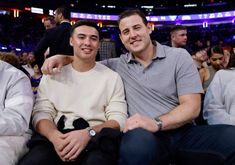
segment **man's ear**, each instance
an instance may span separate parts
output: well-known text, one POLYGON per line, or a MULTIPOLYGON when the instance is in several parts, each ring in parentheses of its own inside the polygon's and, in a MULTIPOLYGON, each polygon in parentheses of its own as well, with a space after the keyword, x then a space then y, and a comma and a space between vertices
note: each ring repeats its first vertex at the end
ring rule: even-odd
POLYGON ((147 25, 148 33, 151 34, 152 32, 151 24, 149 23, 147 23, 147 25))
POLYGON ((70 46, 74 47, 73 46, 73 40, 71 36, 70 38, 70 42, 69 40, 70 46))
POLYGON ((64 17, 62 13, 60 13, 59 16, 60 19, 63 20, 64 20, 64 17))

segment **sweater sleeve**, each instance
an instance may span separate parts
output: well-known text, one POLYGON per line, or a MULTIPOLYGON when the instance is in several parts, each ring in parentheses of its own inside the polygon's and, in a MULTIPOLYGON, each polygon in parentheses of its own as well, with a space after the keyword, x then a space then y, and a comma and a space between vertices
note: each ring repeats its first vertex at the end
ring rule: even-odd
POLYGON ((37 123, 41 120, 43 119, 47 119, 54 122, 55 121, 53 121, 56 115, 56 111, 53 104, 49 99, 47 93, 50 90, 47 90, 51 87, 49 87, 48 78, 50 76, 43 76, 39 85, 38 92, 34 107, 32 115, 32 122, 34 127, 36 127, 37 123))
POLYGON ((120 126, 120 130, 123 130, 125 122, 127 118, 127 106, 126 104, 124 90, 123 83, 119 75, 117 73, 116 79, 114 85, 114 87, 111 93, 111 98, 108 105, 105 110, 105 113, 108 120, 114 120, 118 122, 120 126))

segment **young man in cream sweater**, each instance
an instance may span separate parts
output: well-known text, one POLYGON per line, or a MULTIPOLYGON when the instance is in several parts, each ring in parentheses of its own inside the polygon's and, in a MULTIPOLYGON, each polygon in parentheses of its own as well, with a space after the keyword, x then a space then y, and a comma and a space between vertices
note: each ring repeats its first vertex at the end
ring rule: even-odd
POLYGON ((100 148, 102 143, 99 137, 103 140, 106 138, 109 143, 111 138, 115 144, 111 144, 107 147, 117 144, 113 137, 117 135, 119 131, 123 129, 125 121, 127 117, 127 108, 125 100, 123 84, 119 75, 105 66, 94 61, 99 47, 99 31, 95 22, 87 21, 78 21, 72 28, 71 32, 70 43, 74 51, 74 61, 65 67, 61 73, 51 76, 43 76, 39 87, 36 101, 33 112, 32 120, 35 130, 40 134, 36 137, 44 136, 45 138, 39 142, 32 137, 32 144, 38 143, 32 147, 30 152, 20 163, 24 165, 29 164, 71 164, 75 162, 83 164, 111 164, 115 162, 108 154, 114 154, 109 152, 109 153, 100 148), (91 142, 100 143, 98 147, 91 142))

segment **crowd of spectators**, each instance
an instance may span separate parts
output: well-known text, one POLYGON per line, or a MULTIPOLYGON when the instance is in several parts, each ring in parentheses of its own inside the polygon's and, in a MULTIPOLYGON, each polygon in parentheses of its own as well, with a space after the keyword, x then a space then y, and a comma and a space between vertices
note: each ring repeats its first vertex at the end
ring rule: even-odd
POLYGON ((8 51, 14 50, 15 51, 20 52, 20 50, 29 52, 33 50, 35 46, 42 36, 44 32, 44 28, 40 18, 38 18, 32 15, 24 14, 26 15, 21 15, 20 17, 14 18, 13 16, 9 15, 0 15, 0 46, 3 50, 8 51))
MULTIPOLYGON (((44 26, 42 22, 42 18, 37 16, 38 15, 33 15, 29 13, 21 13, 20 17, 15 18, 10 15, 0 15, 0 50, 3 46, 3 49, 8 51, 15 50, 19 51, 21 50, 30 52, 34 50, 36 45, 42 37, 45 31, 44 26)), ((211 25, 207 28, 203 28, 202 26, 187 26, 188 35, 188 39, 187 46, 191 49, 198 44, 206 44, 217 45, 219 44, 224 46, 227 45, 235 45, 235 24, 230 23, 224 24, 211 25)), ((170 32, 173 25, 166 25, 164 26, 155 27, 155 29, 151 35, 152 39, 157 39, 158 42, 163 43, 170 41, 170 32)), ((118 35, 118 27, 103 27, 103 31, 109 31, 112 39, 116 42, 117 52, 117 56, 119 56, 121 52, 125 52, 124 47, 121 42, 118 35), (122 49, 124 51, 118 51, 122 49)))

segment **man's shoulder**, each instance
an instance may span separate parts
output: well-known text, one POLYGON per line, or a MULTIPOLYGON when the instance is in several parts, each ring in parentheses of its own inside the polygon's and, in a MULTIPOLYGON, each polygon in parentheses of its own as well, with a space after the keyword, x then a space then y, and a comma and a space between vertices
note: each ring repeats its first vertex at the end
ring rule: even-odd
POLYGON ((96 75, 98 76, 102 79, 108 82, 110 83, 108 84, 115 84, 118 80, 118 83, 120 79, 121 81, 121 78, 118 72, 117 72, 111 68, 111 69, 108 67, 100 63, 97 63, 96 66, 96 71, 99 71, 95 73, 99 73, 96 75))
POLYGON ((117 71, 121 65, 119 64, 124 63, 122 54, 120 57, 107 59, 102 61, 100 61, 100 63, 115 71, 117 71))
POLYGON ((101 63, 96 63, 96 68, 104 73, 111 74, 111 75, 115 75, 118 73, 116 72, 115 71, 111 69, 107 66, 101 63))
POLYGON ((9 64, 5 62, 0 60, 0 70, 4 72, 1 73, 1 75, 13 76, 22 77, 28 78, 25 73, 24 73, 20 70, 9 64))
POLYGON ((216 77, 220 77, 220 79, 224 81, 226 79, 231 79, 229 80, 235 79, 235 69, 222 69, 218 71, 217 71, 215 75, 216 77))
POLYGON ((187 52, 188 51, 182 48, 178 48, 172 47, 165 45, 161 45, 162 48, 164 53, 165 53, 168 58, 178 59, 180 58, 184 59, 186 57, 190 57, 191 59, 191 55, 187 52))
POLYGON ((157 43, 158 47, 157 45, 158 49, 160 48, 162 50, 161 53, 165 53, 167 57, 168 56, 171 56, 173 58, 180 58, 182 56, 187 56, 191 57, 191 56, 187 50, 183 48, 179 48, 171 47, 170 45, 157 43))

